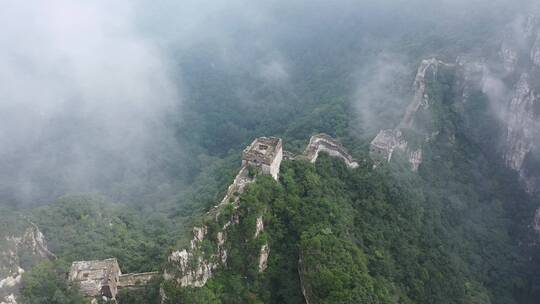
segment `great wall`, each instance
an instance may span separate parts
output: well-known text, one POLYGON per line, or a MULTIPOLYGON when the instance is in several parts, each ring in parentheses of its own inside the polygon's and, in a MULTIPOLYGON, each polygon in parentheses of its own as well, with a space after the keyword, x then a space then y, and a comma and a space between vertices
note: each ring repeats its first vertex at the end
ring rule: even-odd
MULTIPOLYGON (((352 170, 360 165, 349 155, 341 144, 328 135, 324 134, 318 134, 311 137, 309 142, 304 151, 301 155, 296 156, 289 152, 283 151, 281 138, 263 137, 255 139, 244 151, 242 155, 242 165, 239 172, 220 203, 212 208, 209 212, 217 222, 219 214, 226 204, 230 203, 237 209, 239 197, 244 191, 247 185, 255 181, 257 174, 251 175, 249 171, 257 171, 261 174, 268 174, 278 181, 279 169, 282 159, 295 160, 302 160, 315 163, 321 152, 340 159, 352 170)), ((208 226, 197 227, 193 228, 193 237, 188 248, 181 250, 175 251, 169 256, 167 268, 164 272, 164 279, 175 282, 179 287, 203 287, 219 267, 226 264, 228 256, 224 245, 227 239, 227 229, 233 225, 238 224, 238 216, 233 213, 217 233, 215 239, 209 240, 216 244, 216 251, 210 254, 202 251, 202 244, 208 237, 208 226)), ((265 272, 271 251, 267 242, 260 247, 258 266, 259 272, 265 272)), ((258 216, 255 233, 253 238, 257 239, 264 230, 263 216, 258 216)))
MULTIPOLYGON (((189 244, 189 248, 173 252, 169 255, 167 267, 162 274, 155 272, 122 274, 116 258, 90 261, 76 261, 72 263, 68 276, 68 280, 76 283, 80 286, 82 294, 94 303, 100 300, 115 300, 120 289, 137 288, 162 275, 165 280, 175 282, 178 287, 203 287, 220 266, 226 265, 228 256, 224 245, 227 239, 227 229, 233 225, 238 224, 238 216, 233 212, 229 219, 224 223, 211 241, 215 243, 216 251, 212 253, 202 252, 202 243, 209 238, 207 226, 193 227, 193 237, 189 244)), ((281 138, 272 137, 263 137, 257 138, 243 150, 241 166, 236 176, 219 203, 207 212, 207 217, 217 220, 225 206, 232 205, 235 210, 238 206, 239 198, 249 184, 254 182, 259 174, 270 175, 278 182, 280 166, 283 159, 292 160, 300 160, 315 163, 321 152, 340 159, 352 170, 360 165, 347 152, 341 144, 328 135, 324 134, 318 134, 311 137, 309 142, 302 154, 296 155, 283 150, 281 138)), ((41 257, 52 259, 57 258, 45 247, 43 236, 33 223, 21 240, 28 240, 28 245, 36 249, 41 257)), ((259 254, 258 267, 259 272, 264 272, 267 267, 268 259, 271 253, 269 245, 266 243, 261 246, 259 254)), ((253 239, 259 238, 264 231, 264 221, 262 215, 256 218, 256 226, 253 239)))
POLYGON ((390 162, 393 156, 394 152, 399 151, 405 153, 413 171, 417 171, 422 162, 423 154, 423 150, 422 145, 430 140, 438 134, 438 130, 433 130, 423 135, 422 143, 413 145, 405 138, 404 131, 409 130, 416 130, 419 128, 415 124, 418 113, 423 111, 427 112, 433 105, 434 101, 428 90, 427 80, 436 78, 442 70, 455 68, 456 64, 448 64, 433 58, 428 60, 423 60, 417 72, 413 85, 414 93, 414 97, 407 107, 403 117, 395 129, 391 129, 381 130, 372 141, 370 147, 370 156, 376 166, 384 162, 390 162))
POLYGON ((144 285, 160 274, 156 272, 122 274, 119 264, 115 258, 111 258, 106 260, 84 261, 77 261, 72 263, 69 273, 68 278, 71 282, 75 282, 79 285, 81 293, 87 297, 92 298, 94 303, 96 299, 116 299, 119 290, 123 289, 134 288, 144 285))

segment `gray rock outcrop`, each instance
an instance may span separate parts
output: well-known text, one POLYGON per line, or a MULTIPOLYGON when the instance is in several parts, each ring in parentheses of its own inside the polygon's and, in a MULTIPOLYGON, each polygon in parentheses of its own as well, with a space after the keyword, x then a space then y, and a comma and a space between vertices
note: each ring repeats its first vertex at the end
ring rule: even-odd
MULTIPOLYGON (((540 67, 540 19, 537 14, 531 13, 522 24, 515 26, 513 30, 516 36, 521 38, 521 43, 516 46, 522 51, 518 57, 519 65, 516 64, 513 72, 514 78, 518 79, 515 84, 508 84, 512 87, 504 119, 505 135, 505 142, 502 153, 505 162, 508 167, 518 172, 528 192, 532 193, 540 189, 540 172, 532 172, 531 167, 537 166, 533 164, 540 154, 540 94, 538 85, 540 78, 538 71, 540 67)), ((507 38, 506 40, 512 41, 516 38, 507 38)), ((509 42, 503 41, 503 45, 509 42)))
MULTIPOLYGON (((4 239, 0 241, 0 304, 13 304, 17 303, 18 292, 21 284, 22 276, 25 271, 22 258, 24 256, 25 263, 36 263, 43 260, 56 258, 54 254, 47 248, 44 236, 37 226, 32 223, 28 223, 27 227, 22 233, 4 236, 4 239)), ((27 221, 21 218, 20 221, 27 221)))

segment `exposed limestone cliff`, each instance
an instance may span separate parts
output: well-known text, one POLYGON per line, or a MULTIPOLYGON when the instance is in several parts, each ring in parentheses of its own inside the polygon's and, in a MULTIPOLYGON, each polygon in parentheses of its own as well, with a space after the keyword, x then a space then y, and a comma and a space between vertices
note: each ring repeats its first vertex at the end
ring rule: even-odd
POLYGON ((534 44, 531 50, 530 54, 530 58, 532 62, 536 67, 540 67, 540 33, 538 33, 534 44))
MULTIPOLYGON (((238 217, 233 214, 215 235, 212 239, 208 235, 208 226, 197 227, 193 228, 193 239, 190 241, 190 248, 172 252, 168 259, 168 266, 163 273, 166 280, 175 280, 178 285, 182 287, 201 287, 205 285, 208 279, 212 277, 214 271, 221 265, 225 265, 228 257, 226 248, 224 246, 227 239, 227 231, 230 226, 238 223, 238 217), (205 252, 202 246, 205 241, 216 244, 214 252, 205 252)), ((250 176, 248 163, 244 162, 233 182, 228 188, 227 192, 219 204, 213 207, 208 213, 217 222, 223 208, 229 204, 236 208, 240 194, 243 193, 247 185, 255 181, 256 176, 250 176)))
POLYGON ((420 165, 422 163, 423 157, 422 159, 423 152, 421 148, 419 148, 419 149, 411 151, 409 151, 409 155, 408 160, 411 165, 412 170, 417 172, 420 165))
POLYGON ((523 73, 520 78, 514 89, 513 95, 508 107, 506 126, 506 140, 504 152, 504 158, 507 166, 519 172, 520 176, 524 182, 528 191, 532 193, 537 190, 540 185, 537 181, 538 176, 530 175, 526 163, 526 159, 534 157, 533 153, 538 154, 540 135, 540 116, 538 112, 540 105, 540 95, 531 85, 531 78, 528 73, 523 73))
POLYGON ((427 90, 428 82, 428 78, 436 78, 440 68, 447 67, 452 67, 455 65, 448 64, 434 58, 427 60, 423 60, 418 70, 413 84, 414 92, 414 96, 412 101, 407 108, 405 114, 398 127, 399 128, 413 128, 415 124, 415 117, 421 108, 428 109, 433 101, 427 90))
MULTIPOLYGON (((504 147, 502 152, 505 163, 510 168, 517 171, 525 185, 528 192, 532 193, 540 189, 540 177, 538 173, 532 172, 531 167, 535 167, 534 159, 538 157, 540 146, 540 101, 538 68, 540 67, 540 18, 532 12, 522 24, 517 25, 516 35, 523 38, 521 43, 522 55, 517 59, 521 64, 515 66, 514 72, 518 81, 514 84, 508 84, 513 88, 507 107, 506 116, 504 120, 506 130, 504 147)), ((506 40, 513 41, 512 37, 506 40)), ((509 42, 503 41, 503 45, 509 42)))
POLYGON ((264 224, 262 216, 258 216, 256 222, 256 229, 255 233, 254 238, 257 238, 264 230, 264 224))
POLYGON ((240 169, 233 182, 228 188, 226 193, 222 200, 220 201, 218 205, 214 206, 212 210, 208 213, 213 213, 217 216, 219 214, 219 210, 227 203, 232 203, 236 204, 238 201, 238 194, 243 193, 246 186, 254 181, 254 177, 249 175, 249 168, 247 165, 243 165, 240 169))
POLYGON ((509 167, 515 170, 521 170, 524 161, 526 156, 533 148, 535 143, 533 141, 540 125, 540 119, 538 122, 535 112, 535 108, 540 96, 531 88, 529 74, 523 73, 516 85, 513 96, 510 102, 508 110, 506 145, 506 150, 504 156, 506 162, 509 167))
MULTIPOLYGON (((207 234, 208 230, 208 226, 196 227, 193 228, 193 238, 190 243, 190 248, 178 251, 174 251, 168 258, 168 266, 163 273, 166 280, 175 280, 179 286, 184 287, 188 286, 195 287, 200 287, 204 286, 215 270, 221 265, 225 265, 227 260, 227 251, 224 247, 229 226, 233 224, 238 224, 238 218, 233 215, 221 228, 216 234, 215 239, 209 239, 207 234), (217 244, 215 252, 210 253, 203 250, 202 245, 205 240, 217 244)), ((255 181, 255 176, 250 176, 248 165, 244 163, 238 173, 233 182, 229 187, 224 197, 219 204, 213 207, 208 213, 217 221, 220 215, 222 210, 226 205, 231 204, 236 208, 238 203, 239 195, 244 192, 247 185, 255 181)))
MULTIPOLYGON (((192 241, 189 250, 175 251, 169 257, 169 261, 177 273, 176 275, 167 271, 163 274, 166 280, 175 279, 180 286, 185 287, 185 286, 200 287, 204 286, 209 278, 211 277, 212 273, 218 266, 221 260, 217 254, 212 254, 208 257, 205 257, 201 249, 201 245, 205 238, 207 233, 207 227, 195 227, 193 230, 194 237, 192 241)), ((224 242, 224 240, 220 241, 218 239, 218 244, 224 242)))
MULTIPOLYGON (((22 232, 1 236, 4 238, 0 242, 0 304, 12 304, 17 303, 18 290, 20 286, 23 272, 25 268, 31 267, 33 264, 45 259, 53 259, 57 258, 47 249, 45 239, 39 228, 30 222, 22 232)), ((26 221, 21 218, 20 221, 26 221)))
POLYGON ((270 251, 268 244, 264 244, 261 248, 259 255, 259 259, 258 266, 259 272, 263 272, 267 269, 268 265, 268 259, 270 251))
MULTIPOLYGON (((431 121, 427 114, 439 112, 436 108, 440 102, 442 93, 447 94, 446 104, 451 105, 455 114, 460 114, 463 121, 460 127, 469 132, 467 136, 482 143, 489 142, 496 148, 500 149, 500 154, 507 167, 517 171, 527 191, 532 194, 540 191, 540 16, 540 8, 535 8, 529 16, 518 20, 509 26, 501 42, 498 57, 493 58, 472 60, 461 57, 457 59, 456 64, 446 64, 434 59, 424 60, 418 69, 414 83, 414 97, 406 110, 402 121, 393 129, 380 131, 371 143, 370 155, 376 165, 390 161, 396 152, 403 153, 410 163, 413 170, 417 170, 422 163, 423 151, 422 146, 440 134, 436 122, 443 117, 432 117, 431 121), (477 118, 463 111, 472 107, 468 104, 472 96, 488 99, 491 113, 486 115, 497 117, 497 128, 501 128, 500 139, 490 139, 480 138, 484 133, 473 133, 478 131, 477 118), (412 144, 409 136, 410 133, 422 134, 424 138, 412 144), (451 86, 450 93, 434 92, 438 87, 451 86), (451 78, 440 77, 445 70, 452 74, 451 78)), ((540 208, 536 218, 535 228, 540 232, 540 208)), ((448 142, 453 143, 452 134, 447 134, 449 138, 448 142)))

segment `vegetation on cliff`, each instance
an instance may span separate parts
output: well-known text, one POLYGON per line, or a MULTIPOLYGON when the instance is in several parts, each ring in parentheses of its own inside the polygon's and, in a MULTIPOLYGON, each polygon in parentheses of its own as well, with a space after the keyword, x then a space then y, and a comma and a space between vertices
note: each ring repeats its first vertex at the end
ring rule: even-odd
POLYGON ((280 184, 266 177, 258 179, 242 197, 239 209, 240 222, 228 239, 231 257, 229 263, 203 288, 174 289, 170 302, 205 303, 304 303, 303 289, 312 303, 392 303, 397 299, 403 303, 532 303, 535 299, 525 296, 531 294, 531 275, 523 269, 527 264, 518 242, 516 229, 531 216, 526 211, 503 203, 520 196, 525 209, 528 201, 522 192, 513 190, 512 177, 499 171, 496 178, 485 177, 479 180, 477 168, 462 168, 459 179, 455 176, 436 178, 429 174, 434 170, 447 174, 453 174, 447 165, 459 165, 457 161, 428 163, 418 176, 412 175, 404 165, 394 164, 392 170, 398 175, 372 171, 367 165, 355 170, 349 170, 340 161, 324 156, 316 165, 296 161, 283 163, 280 184), (257 272, 257 260, 260 244, 253 241, 255 218, 262 215, 265 220, 265 238, 271 249, 268 269, 262 273, 257 272))

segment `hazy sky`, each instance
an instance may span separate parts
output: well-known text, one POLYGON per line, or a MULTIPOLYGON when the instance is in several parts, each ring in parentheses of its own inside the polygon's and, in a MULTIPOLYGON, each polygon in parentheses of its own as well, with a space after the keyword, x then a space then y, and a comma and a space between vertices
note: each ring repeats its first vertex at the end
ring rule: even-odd
POLYGON ((135 9, 130 1, 87 1, 54 0, 50 1, 5 1, 0 12, 0 96, 0 184, 5 187, 0 192, 12 192, 16 198, 32 197, 47 190, 46 178, 52 183, 59 181, 67 184, 66 189, 90 189, 101 179, 108 179, 111 170, 123 170, 127 166, 132 170, 144 169, 148 151, 155 138, 165 134, 162 124, 164 114, 179 105, 180 95, 177 87, 170 77, 163 51, 141 34, 136 25, 135 9))

